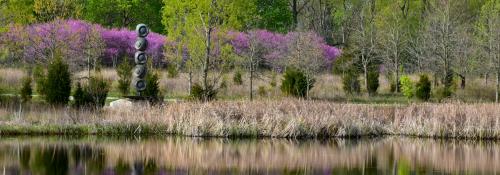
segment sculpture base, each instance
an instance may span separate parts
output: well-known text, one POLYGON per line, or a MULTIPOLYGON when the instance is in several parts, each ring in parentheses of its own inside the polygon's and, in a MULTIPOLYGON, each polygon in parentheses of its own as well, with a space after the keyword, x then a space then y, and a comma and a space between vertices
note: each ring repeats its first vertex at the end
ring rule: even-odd
POLYGON ((122 96, 125 98, 131 100, 129 101, 140 102, 145 101, 155 104, 159 103, 161 104, 163 100, 162 98, 158 98, 146 96, 122 96))

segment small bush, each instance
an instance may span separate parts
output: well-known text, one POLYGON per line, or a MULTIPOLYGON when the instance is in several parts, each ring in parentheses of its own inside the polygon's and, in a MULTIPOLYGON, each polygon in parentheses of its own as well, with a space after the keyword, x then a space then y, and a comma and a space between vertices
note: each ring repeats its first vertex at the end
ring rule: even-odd
POLYGON ((375 95, 377 92, 378 87, 379 89, 379 72, 375 70, 371 70, 373 71, 369 71, 367 77, 367 81, 368 85, 367 89, 369 94, 371 95, 375 95))
POLYGON ((20 94, 22 102, 26 102, 25 103, 30 101, 32 97, 32 84, 31 86, 32 80, 30 76, 28 76, 24 78, 21 90, 20 89, 20 94))
POLYGON ((414 87, 413 83, 410 78, 409 76, 401 76, 400 80, 401 86, 401 90, 404 96, 408 98, 409 99, 413 98, 414 94, 414 87))
POLYGON ((313 79, 308 80, 304 73, 298 70, 293 68, 290 68, 286 70, 283 81, 282 80, 281 90, 285 95, 289 95, 299 97, 306 97, 307 93, 308 90, 312 89, 315 82, 315 80, 313 79))
POLYGON ((56 105, 64 105, 68 103, 71 92, 71 73, 70 75, 68 64, 64 63, 60 57, 56 57, 56 58, 48 67, 48 72, 46 80, 44 84, 44 89, 43 91, 45 95, 45 99, 49 104, 56 105))
POLYGON ((274 88, 277 86, 276 77, 277 77, 277 73, 273 71, 271 75, 271 77, 270 86, 274 88))
POLYGON ((108 92, 109 92, 109 84, 101 77, 103 76, 91 76, 88 81, 87 85, 83 86, 83 88, 79 81, 76 86, 76 88, 73 94, 74 102, 73 101, 73 106, 77 108, 88 107, 92 107, 96 109, 102 108, 105 104, 108 92))
POLYGON ((105 104, 106 99, 109 91, 109 86, 108 82, 101 76, 100 75, 96 76, 90 77, 88 85, 85 89, 85 90, 92 98, 92 104, 90 104, 94 106, 97 108, 103 107, 105 104))
POLYGON ((241 71, 237 70, 239 71, 236 71, 233 77, 233 80, 234 84, 238 85, 242 85, 243 84, 242 75, 241 71))
POLYGON ((420 75, 420 77, 419 81, 416 85, 416 92, 415 94, 417 98, 424 101, 428 101, 430 99, 431 95, 431 83, 427 75, 420 75))
POLYGON ((210 86, 206 89, 205 89, 200 85, 196 83, 192 86, 191 91, 191 97, 198 100, 205 101, 210 101, 215 99, 217 94, 217 90, 216 90, 211 86, 210 86))
POLYGON ((118 84, 118 89, 120 93, 124 96, 129 95, 131 83, 132 71, 133 67, 130 64, 125 58, 122 63, 118 66, 117 71, 118 77, 119 75, 118 84))
POLYGON ((265 87, 263 86, 259 86, 258 88, 258 92, 259 96, 267 96, 267 91, 265 87))
POLYGON ((73 106, 77 108, 81 108, 82 107, 87 106, 92 103, 92 99, 89 94, 85 91, 83 89, 80 82, 78 82, 76 86, 76 88, 73 94, 73 106))
POLYGON ((40 65, 36 65, 33 71, 33 75, 36 86, 36 91, 39 95, 44 96, 45 94, 45 90, 46 74, 44 68, 40 65))
POLYGON ((169 64, 167 68, 167 74, 168 78, 174 78, 178 77, 179 72, 178 71, 177 67, 173 64, 169 64))
POLYGON ((358 78, 358 74, 353 71, 348 71, 350 72, 345 73, 342 80, 343 86, 343 88, 346 94, 359 94, 360 92, 360 83, 358 78))
POLYGON ((159 77, 158 73, 154 72, 153 72, 146 74, 145 80, 146 84, 146 88, 142 93, 143 96, 148 97, 155 100, 158 100, 160 96, 159 77))

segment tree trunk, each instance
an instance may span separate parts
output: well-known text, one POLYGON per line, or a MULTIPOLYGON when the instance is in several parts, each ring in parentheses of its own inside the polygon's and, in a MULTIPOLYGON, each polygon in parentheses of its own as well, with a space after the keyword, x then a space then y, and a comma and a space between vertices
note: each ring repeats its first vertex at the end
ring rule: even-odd
POLYGON ((203 70, 203 86, 204 91, 203 95, 204 101, 208 101, 208 89, 208 72, 210 60, 211 35, 212 29, 210 26, 206 31, 206 52, 204 65, 203 70))
POLYGON ((253 65, 253 57, 251 57, 250 72, 250 82, 249 86, 250 90, 249 94, 250 96, 250 101, 253 101, 253 76, 254 72, 253 65))
POLYGON ((465 89, 466 83, 466 77, 463 75, 459 74, 458 76, 460 77, 461 81, 460 87, 461 89, 465 89))
POLYGON ((496 81, 495 96, 495 102, 498 103, 499 101, 499 95, 500 79, 500 74, 499 72, 495 73, 497 74, 496 77, 496 81))
POLYGON ((395 72, 395 80, 396 78, 395 83, 395 92, 398 93, 400 92, 400 85, 399 80, 400 82, 399 77, 399 66, 397 66, 397 68, 395 72))
POLYGON ((190 76, 188 77, 189 79, 188 87, 189 85, 188 89, 189 88, 188 92, 189 90, 189 95, 193 95, 191 94, 192 86, 192 71, 189 71, 188 75, 190 76))
POLYGON ((292 25, 293 29, 291 30, 295 30, 297 28, 298 22, 298 2, 297 0, 293 0, 292 3, 292 7, 293 23, 293 27, 292 25))
POLYGON ((364 74, 364 84, 367 91, 368 91, 368 79, 367 81, 368 77, 368 69, 366 63, 364 66, 363 64, 364 74))

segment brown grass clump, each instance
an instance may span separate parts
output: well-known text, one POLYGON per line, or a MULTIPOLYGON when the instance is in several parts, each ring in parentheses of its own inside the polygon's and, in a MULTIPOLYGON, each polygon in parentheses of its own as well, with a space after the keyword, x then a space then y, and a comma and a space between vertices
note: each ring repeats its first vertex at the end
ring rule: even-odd
POLYGON ((397 135, 425 137, 448 138, 500 139, 500 104, 467 104, 459 103, 435 104, 385 105, 353 104, 344 104, 321 101, 312 101, 289 99, 282 100, 263 100, 251 102, 245 101, 221 101, 206 103, 187 102, 167 104, 163 106, 155 106, 151 107, 145 104, 137 104, 136 108, 106 109, 99 113, 88 111, 76 111, 68 109, 59 109, 41 110, 33 109, 16 112, 15 108, 9 110, 14 117, 0 117, 0 124, 18 125, 35 124, 48 124, 69 125, 74 124, 90 126, 89 132, 95 134, 102 134, 111 130, 121 129, 134 134, 175 134, 189 136, 246 137, 347 137, 397 135))

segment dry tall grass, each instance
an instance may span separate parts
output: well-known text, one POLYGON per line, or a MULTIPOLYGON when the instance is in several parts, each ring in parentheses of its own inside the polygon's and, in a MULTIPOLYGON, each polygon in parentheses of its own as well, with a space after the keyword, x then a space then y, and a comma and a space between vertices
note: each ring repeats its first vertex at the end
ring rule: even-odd
MULTIPOLYGON (((23 125, 28 126, 32 124, 45 125, 68 125, 75 124, 102 127, 133 127, 134 133, 146 132, 192 136, 240 137, 244 136, 257 137, 348 137, 394 135, 447 138, 500 139, 500 104, 464 104, 460 103, 438 104, 413 104, 406 106, 394 105, 343 104, 320 101, 309 101, 289 99, 283 100, 264 100, 251 102, 245 101, 222 101, 207 103, 196 103, 192 102, 168 104, 164 106, 150 107, 146 105, 139 105, 135 108, 105 109, 102 113, 82 112, 76 112, 68 109, 32 110, 16 113, 12 108, 10 117, 0 117, 0 125, 23 125)), ((99 134, 103 130, 95 129, 88 132, 99 134)))

